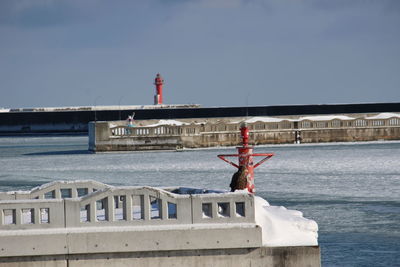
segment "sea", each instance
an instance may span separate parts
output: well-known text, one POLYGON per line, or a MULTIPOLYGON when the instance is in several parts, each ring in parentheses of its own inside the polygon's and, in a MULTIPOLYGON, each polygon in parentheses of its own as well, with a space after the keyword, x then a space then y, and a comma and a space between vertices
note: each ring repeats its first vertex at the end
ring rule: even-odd
MULTIPOLYGON (((254 149, 257 153, 275 153, 274 157, 255 169, 256 194, 266 199, 270 204, 302 211, 305 217, 315 220, 318 224, 322 266, 400 266, 400 142, 376 142, 281 145, 259 146, 254 149)), ((88 138, 84 136, 42 136, 40 137, 0 137, 0 191, 27 190, 39 185, 56 180, 70 180, 91 179, 112 185, 186 186, 199 188, 228 190, 231 177, 235 171, 233 167, 217 158, 217 154, 231 154, 236 152, 234 147, 197 150, 146 152, 102 153, 95 154, 88 152, 88 138)))

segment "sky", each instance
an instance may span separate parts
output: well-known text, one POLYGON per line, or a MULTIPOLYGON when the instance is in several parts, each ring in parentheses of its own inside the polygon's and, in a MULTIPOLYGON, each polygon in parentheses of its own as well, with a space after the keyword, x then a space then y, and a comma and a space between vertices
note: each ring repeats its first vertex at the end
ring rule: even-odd
POLYGON ((148 0, 144 1, 126 0, 0 0, 0 108, 117 105, 152 105, 155 91, 153 83, 156 74, 160 72, 164 79, 164 104, 200 104, 204 106, 239 106, 301 104, 400 102, 400 1, 396 0, 148 0))

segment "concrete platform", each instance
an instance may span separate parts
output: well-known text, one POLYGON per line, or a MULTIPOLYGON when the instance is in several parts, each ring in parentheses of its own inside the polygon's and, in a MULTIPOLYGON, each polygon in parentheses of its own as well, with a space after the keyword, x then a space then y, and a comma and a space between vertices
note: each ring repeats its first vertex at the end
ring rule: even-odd
POLYGON ((152 266, 175 267, 180 266, 213 267, 270 267, 275 266, 296 267, 321 266, 320 261, 320 247, 262 247, 258 248, 215 249, 190 250, 141 252, 125 253, 107 253, 68 255, 50 256, 22 257, 0 258, 0 267, 45 267, 49 266, 64 267, 79 267, 140 266, 152 266))
POLYGON ((96 267, 107 266, 213 266, 239 267, 248 266, 320 266, 320 249, 311 243, 304 243, 296 247, 266 247, 262 226, 258 225, 255 219, 255 198, 253 194, 184 188, 126 187, 115 187, 93 181, 57 181, 40 186, 29 191, 0 192, 0 267, 92 266, 96 267))

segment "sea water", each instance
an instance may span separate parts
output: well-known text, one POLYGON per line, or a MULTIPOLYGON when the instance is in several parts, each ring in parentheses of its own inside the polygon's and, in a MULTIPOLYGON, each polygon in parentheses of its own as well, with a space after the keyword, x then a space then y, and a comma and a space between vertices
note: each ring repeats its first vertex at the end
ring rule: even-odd
MULTIPOLYGON (((323 266, 400 266, 400 142, 378 142, 374 143, 352 143, 332 144, 264 146, 256 147, 255 152, 274 152, 275 156, 255 170, 256 194, 268 200, 271 205, 283 206, 302 211, 305 217, 315 220, 319 226, 319 242, 321 249, 323 266)), ((87 137, 51 137, 0 137, 0 191, 24 190, 55 180, 67 180, 92 179, 113 185, 185 186, 212 189, 229 189, 230 178, 236 169, 217 158, 216 154, 230 154, 235 152, 235 148, 224 148, 177 152, 144 152, 91 154, 87 150, 87 137)))

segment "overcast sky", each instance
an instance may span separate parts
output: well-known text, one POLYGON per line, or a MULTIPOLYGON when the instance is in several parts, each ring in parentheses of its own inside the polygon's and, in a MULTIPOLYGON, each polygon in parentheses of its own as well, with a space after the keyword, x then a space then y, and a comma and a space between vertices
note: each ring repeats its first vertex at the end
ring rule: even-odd
POLYGON ((0 0, 0 107, 12 108, 25 107, 153 104, 154 78, 158 71, 165 78, 164 102, 171 104, 197 103, 206 106, 224 106, 385 102, 400 102, 400 1, 396 0, 148 0, 144 1, 68 0, 0 0))

